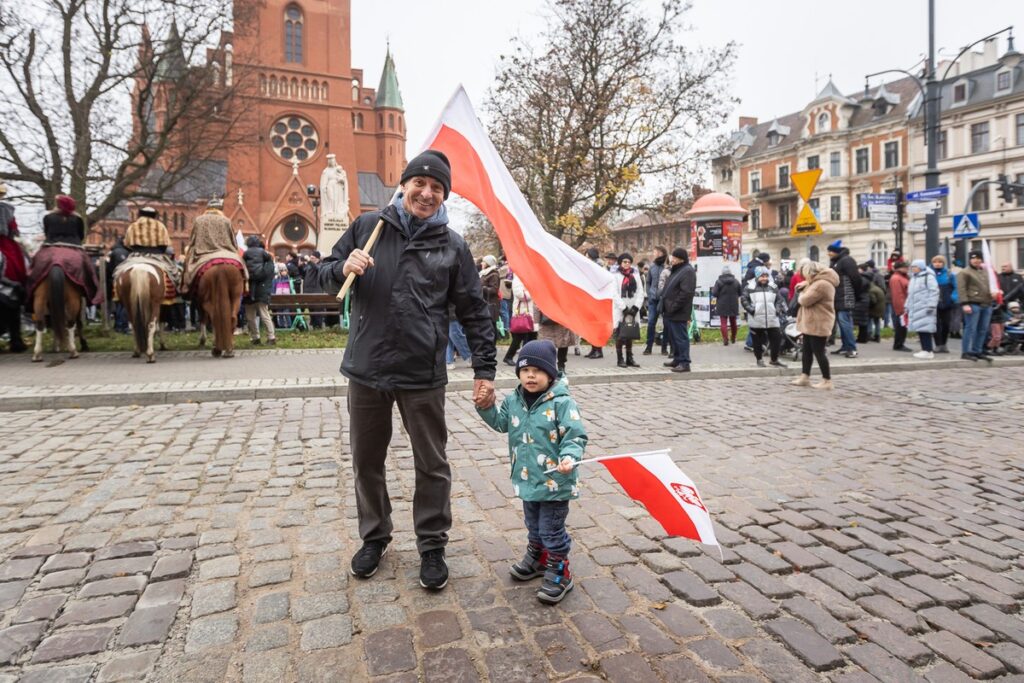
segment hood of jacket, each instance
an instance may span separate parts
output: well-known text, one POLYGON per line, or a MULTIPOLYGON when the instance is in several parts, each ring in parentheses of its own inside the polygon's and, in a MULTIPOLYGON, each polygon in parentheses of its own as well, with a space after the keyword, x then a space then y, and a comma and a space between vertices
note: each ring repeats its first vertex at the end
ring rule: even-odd
POLYGON ((718 281, 722 283, 730 283, 736 281, 736 277, 730 272, 728 273, 724 273, 718 277, 718 281))
MULTIPOLYGON (((746 288, 751 291, 754 291, 758 289, 769 290, 773 290, 777 291, 778 287, 774 281, 769 277, 768 283, 761 285, 756 278, 748 281, 746 288)), ((720 276, 723 278, 726 276, 720 276)))
POLYGON ((823 269, 811 278, 810 278, 809 282, 814 282, 818 280, 825 280, 834 286, 832 287, 838 287, 840 281, 838 273, 831 269, 823 269))

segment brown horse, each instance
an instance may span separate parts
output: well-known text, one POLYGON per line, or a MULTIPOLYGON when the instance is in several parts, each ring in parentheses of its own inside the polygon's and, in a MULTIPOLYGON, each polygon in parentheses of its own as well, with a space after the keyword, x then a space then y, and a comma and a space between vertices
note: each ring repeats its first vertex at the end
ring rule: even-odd
POLYGON ((49 313, 54 339, 55 351, 69 350, 72 360, 79 355, 75 345, 76 337, 75 332, 82 310, 82 300, 85 293, 75 283, 67 279, 63 269, 58 266, 53 266, 44 280, 38 284, 33 294, 33 319, 36 330, 35 342, 32 361, 39 362, 43 360, 43 337, 46 327, 46 317, 49 313))
POLYGON ((207 321, 212 325, 214 334, 214 347, 211 354, 215 357, 230 358, 234 356, 234 330, 244 286, 243 276, 239 268, 230 264, 218 264, 212 266, 203 273, 199 280, 195 299, 200 308, 200 331, 199 346, 205 348, 207 321))
POLYGON ((164 276, 156 267, 146 264, 136 264, 126 268, 118 275, 115 285, 118 297, 129 313, 133 331, 134 343, 133 358, 139 358, 144 351, 148 363, 154 363, 156 359, 154 347, 154 336, 158 334, 160 350, 166 350, 159 324, 160 308, 164 295, 164 276))

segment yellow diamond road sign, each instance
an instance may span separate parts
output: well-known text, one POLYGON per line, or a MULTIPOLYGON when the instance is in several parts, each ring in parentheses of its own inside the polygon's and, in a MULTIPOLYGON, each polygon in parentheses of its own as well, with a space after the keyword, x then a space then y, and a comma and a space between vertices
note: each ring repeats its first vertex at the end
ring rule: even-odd
POLYGON ((812 193, 820 178, 822 171, 820 168, 792 174, 791 181, 804 203, 790 232, 790 236, 814 235, 823 233, 822 227, 808 204, 812 193))

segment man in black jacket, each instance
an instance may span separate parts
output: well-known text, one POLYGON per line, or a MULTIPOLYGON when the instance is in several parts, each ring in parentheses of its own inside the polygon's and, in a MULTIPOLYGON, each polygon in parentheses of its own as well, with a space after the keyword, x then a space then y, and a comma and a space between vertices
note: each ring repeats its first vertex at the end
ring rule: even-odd
POLYGON ((830 257, 830 266, 839 274, 840 282, 836 289, 834 302, 837 322, 841 338, 841 347, 832 353, 844 355, 849 358, 857 358, 857 349, 853 326, 853 311, 864 286, 860 271, 855 260, 850 256, 849 249, 843 246, 841 240, 836 240, 826 247, 830 257))
POLYGON ((265 249, 259 236, 251 235, 246 240, 247 248, 243 256, 249 279, 248 293, 243 299, 247 328, 252 345, 261 344, 259 326, 261 321, 266 331, 268 344, 272 345, 276 344, 276 331, 269 311, 272 283, 275 273, 273 257, 265 249))
POLYGON ((386 485, 385 461, 392 434, 392 408, 396 402, 412 446, 416 475, 413 516, 421 562, 420 583, 425 588, 439 590, 447 584, 448 570, 443 556, 451 523, 450 495, 451 475, 445 451, 447 436, 445 417, 446 352, 450 302, 464 329, 472 352, 475 406, 485 408, 494 404, 493 381, 496 369, 495 328, 481 286, 473 256, 462 236, 449 229, 445 201, 451 190, 451 171, 447 157, 430 149, 410 161, 400 179, 401 191, 385 209, 360 216, 343 235, 320 267, 320 282, 326 292, 336 293, 347 276, 355 272, 349 339, 340 371, 349 379, 348 395, 349 424, 359 528, 363 546, 351 560, 351 574, 362 579, 373 575, 392 538, 391 506, 386 485), (361 248, 380 219, 384 225, 371 255, 361 248))
POLYGON ((685 249, 678 247, 672 251, 670 276, 661 294, 660 309, 663 315, 665 329, 669 333, 674 357, 663 365, 672 368, 673 372, 690 372, 689 339, 688 330, 696 287, 696 272, 688 261, 688 255, 685 249))

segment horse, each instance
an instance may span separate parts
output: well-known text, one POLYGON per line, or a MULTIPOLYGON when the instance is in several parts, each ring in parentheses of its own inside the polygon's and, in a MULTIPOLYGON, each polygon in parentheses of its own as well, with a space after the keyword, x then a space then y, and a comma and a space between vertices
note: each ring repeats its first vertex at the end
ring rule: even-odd
POLYGON ((48 313, 54 336, 55 350, 69 349, 71 360, 79 357, 76 347, 76 325, 79 321, 82 311, 83 290, 67 278, 61 266, 54 265, 49 271, 46 278, 38 284, 33 294, 33 312, 32 317, 35 324, 35 341, 32 362, 41 362, 43 358, 43 337, 46 327, 46 317, 48 313))
POLYGON ((237 266, 229 263, 218 263, 205 270, 199 280, 195 299, 200 308, 200 327, 199 346, 205 348, 207 321, 212 325, 214 334, 214 347, 211 352, 214 357, 232 358, 234 354, 234 330, 244 286, 243 275, 237 266))
POLYGON ((164 295, 164 276, 156 267, 145 264, 135 264, 124 268, 117 278, 115 286, 119 300, 127 307, 133 330, 134 344, 133 358, 139 358, 144 351, 148 363, 157 362, 154 347, 154 335, 158 336, 160 351, 166 350, 159 324, 160 308, 164 295))

